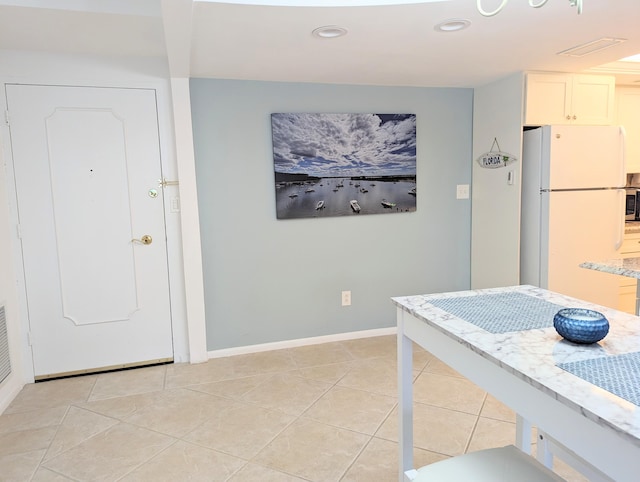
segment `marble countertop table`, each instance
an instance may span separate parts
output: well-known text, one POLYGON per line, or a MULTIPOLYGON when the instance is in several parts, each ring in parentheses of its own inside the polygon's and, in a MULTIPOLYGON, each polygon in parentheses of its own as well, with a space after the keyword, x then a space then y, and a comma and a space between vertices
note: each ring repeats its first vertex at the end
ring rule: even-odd
MULTIPOLYGON (((546 437, 544 444, 538 439, 538 458, 550 467, 550 451, 564 458, 592 480, 636 481, 640 472, 640 406, 558 366, 560 364, 606 362, 616 357, 640 352, 640 335, 635 316, 531 286, 515 286, 493 289, 398 297, 391 299, 397 308, 398 342, 400 481, 404 480, 404 472, 413 469, 413 430, 412 341, 417 343, 454 369, 510 407, 517 413, 517 446, 527 452, 531 450, 530 424, 546 437), (610 322, 610 330, 607 336, 597 344, 581 345, 563 340, 553 327, 553 312, 564 307, 573 307, 594 309, 604 314, 610 322)), ((632 378, 630 384, 640 390, 640 384, 632 378)), ((640 377, 640 373, 632 372, 628 375, 640 377)))

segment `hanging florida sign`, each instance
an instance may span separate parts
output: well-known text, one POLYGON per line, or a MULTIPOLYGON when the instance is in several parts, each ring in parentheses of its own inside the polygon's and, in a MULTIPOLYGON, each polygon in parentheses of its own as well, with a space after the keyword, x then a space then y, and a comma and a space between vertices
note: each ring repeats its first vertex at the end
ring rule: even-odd
POLYGON ((504 167, 518 160, 516 157, 510 154, 498 151, 494 151, 492 152, 488 152, 484 154, 477 158, 477 161, 481 167, 486 168, 497 168, 504 167))

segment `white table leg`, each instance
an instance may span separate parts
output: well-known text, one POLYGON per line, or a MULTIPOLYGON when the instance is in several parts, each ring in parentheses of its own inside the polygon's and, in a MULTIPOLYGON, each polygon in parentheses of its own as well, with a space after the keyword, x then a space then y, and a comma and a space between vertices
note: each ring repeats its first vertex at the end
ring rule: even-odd
POLYGON ((538 429, 538 437, 536 446, 537 448, 537 459, 544 465, 550 469, 553 469, 553 454, 550 448, 550 445, 546 434, 538 429))
POLYGON ((528 454, 531 455, 531 445, 532 427, 530 422, 529 422, 520 415, 516 413, 516 439, 515 444, 519 449, 528 454))
POLYGON ((399 427, 399 482, 405 482, 405 471, 413 469, 413 396, 412 353, 413 349, 412 342, 404 333, 403 316, 404 311, 397 309, 397 345, 398 367, 398 405, 399 427))

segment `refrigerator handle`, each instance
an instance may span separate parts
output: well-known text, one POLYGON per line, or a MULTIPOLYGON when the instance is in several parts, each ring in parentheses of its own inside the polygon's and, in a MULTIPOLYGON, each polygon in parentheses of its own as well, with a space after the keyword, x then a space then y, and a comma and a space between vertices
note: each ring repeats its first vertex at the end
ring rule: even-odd
POLYGON ((619 206, 619 214, 618 218, 619 222, 619 227, 615 244, 615 251, 619 250, 624 240, 625 228, 625 216, 626 196, 626 192, 623 188, 618 190, 619 206))
POLYGON ((622 168, 621 179, 624 185, 626 185, 626 131, 623 125, 619 126, 620 131, 621 153, 621 170, 622 168))

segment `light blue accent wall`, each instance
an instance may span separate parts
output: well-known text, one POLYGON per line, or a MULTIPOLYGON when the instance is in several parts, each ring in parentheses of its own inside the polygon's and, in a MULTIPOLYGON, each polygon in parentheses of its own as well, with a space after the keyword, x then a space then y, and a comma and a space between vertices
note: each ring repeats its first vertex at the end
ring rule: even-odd
POLYGON ((466 289, 470 287, 470 200, 456 200, 456 184, 470 184, 471 173, 473 89, 358 86, 199 79, 190 80, 202 244, 208 351, 218 349, 395 326, 395 310, 389 297, 466 289), (409 213, 281 220, 276 219, 270 114, 277 112, 380 113, 415 113, 417 117, 417 211, 409 213), (341 291, 352 291, 352 306, 341 307, 341 291))

